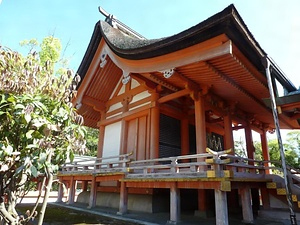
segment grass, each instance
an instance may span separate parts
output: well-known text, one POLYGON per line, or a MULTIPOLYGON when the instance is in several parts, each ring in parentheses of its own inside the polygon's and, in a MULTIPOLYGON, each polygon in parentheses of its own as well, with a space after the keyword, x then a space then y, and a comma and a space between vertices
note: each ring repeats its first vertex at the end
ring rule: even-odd
MULTIPOLYGON (((93 224, 104 225, 138 225, 138 224, 125 221, 123 221, 111 218, 93 214, 79 211, 66 208, 48 204, 46 211, 43 225, 89 225, 93 224)), ((23 214, 27 211, 25 210, 30 210, 32 209, 32 205, 26 204, 21 204, 23 205, 18 205, 17 210, 22 214, 23 214)), ((37 224, 37 222, 38 218, 37 218, 31 223, 32 225, 37 224)))

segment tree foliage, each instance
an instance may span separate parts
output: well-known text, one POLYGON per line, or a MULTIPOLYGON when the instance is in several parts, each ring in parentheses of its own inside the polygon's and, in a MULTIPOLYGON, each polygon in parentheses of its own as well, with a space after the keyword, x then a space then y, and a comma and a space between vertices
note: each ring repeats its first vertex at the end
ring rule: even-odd
MULTIPOLYGON (((283 143, 285 154, 286 163, 291 166, 295 168, 299 168, 300 166, 300 132, 298 131, 292 131, 287 134, 287 138, 285 143, 283 143)), ((280 157, 280 153, 277 139, 272 139, 268 141, 268 148, 269 152, 270 160, 273 161, 273 165, 277 167, 281 167, 280 157)), ((247 154, 245 149, 245 145, 244 141, 241 139, 235 141, 235 152, 238 156, 245 157, 247 158, 247 154)), ((255 152, 255 159, 258 160, 265 160, 263 157, 261 143, 258 141, 254 141, 253 146, 254 144, 255 152)))
POLYGON ((86 127, 86 128, 88 135, 86 137, 87 155, 93 156, 97 156, 98 146, 98 144, 99 130, 94 128, 86 127))
POLYGON ((32 217, 37 215, 33 212, 29 213, 27 218, 20 217, 15 210, 17 199, 23 196, 29 188, 30 181, 42 177, 48 180, 49 187, 51 186, 53 175, 58 169, 61 164, 74 157, 74 152, 82 153, 86 149, 84 137, 85 129, 81 126, 83 122, 83 118, 77 114, 71 103, 71 99, 76 93, 76 87, 79 81, 79 75, 73 79, 73 72, 65 69, 58 75, 54 73, 54 66, 58 59, 61 48, 59 40, 53 37, 46 37, 40 46, 41 49, 39 53, 33 50, 38 41, 33 40, 23 44, 30 45, 31 49, 27 56, 24 56, 7 48, 1 47, 0 52, 0 166, 0 214, 4 222, 11 224, 25 224, 32 217), (6 206, 4 199, 8 200, 6 206))

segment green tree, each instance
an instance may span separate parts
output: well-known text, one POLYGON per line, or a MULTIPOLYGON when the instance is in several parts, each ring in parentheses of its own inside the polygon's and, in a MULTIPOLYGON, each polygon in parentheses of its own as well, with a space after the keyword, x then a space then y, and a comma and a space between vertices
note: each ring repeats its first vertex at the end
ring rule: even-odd
POLYGON ((291 148, 297 152, 299 156, 300 152, 300 131, 292 131, 287 134, 287 140, 290 146, 290 148, 291 148))
POLYGON ((240 157, 247 158, 247 152, 245 148, 245 144, 242 138, 240 136, 240 139, 235 141, 234 142, 234 149, 235 155, 239 156, 240 157))
POLYGON ((87 133, 89 135, 86 135, 86 146, 88 150, 87 153, 87 155, 93 156, 97 156, 98 144, 99 130, 94 128, 86 127, 87 133))
MULTIPOLYGON (((288 141, 287 142, 283 144, 285 152, 286 163, 291 166, 297 168, 299 168, 300 163, 299 165, 300 160, 299 159, 299 155, 294 146, 294 139, 288 139, 288 141)), ((281 167, 280 157, 280 153, 277 139, 273 139, 268 141, 268 146, 269 150, 270 160, 273 161, 274 166, 279 167, 281 167)), ((255 159, 258 160, 264 160, 262 154, 262 152, 261 143, 257 141, 254 142, 255 152, 255 159)))
POLYGON ((37 41, 30 41, 26 44, 31 46, 29 54, 24 57, 18 53, 4 47, 0 47, 0 167, 0 216, 3 224, 24 224, 39 214, 38 225, 42 224, 49 194, 53 180, 53 176, 61 165, 68 159, 73 159, 75 152, 83 153, 86 149, 84 140, 85 130, 82 126, 83 122, 82 116, 78 115, 72 105, 71 100, 76 92, 76 87, 80 79, 79 75, 74 77, 72 71, 64 70, 58 75, 54 73, 55 64, 59 58, 60 44, 58 40, 52 37, 47 37, 42 42, 40 52, 34 51, 37 41), (25 216, 19 216, 16 210, 16 203, 30 188, 31 180, 42 177, 42 184, 46 187, 44 199, 40 213, 36 212, 38 201, 33 209, 25 216))

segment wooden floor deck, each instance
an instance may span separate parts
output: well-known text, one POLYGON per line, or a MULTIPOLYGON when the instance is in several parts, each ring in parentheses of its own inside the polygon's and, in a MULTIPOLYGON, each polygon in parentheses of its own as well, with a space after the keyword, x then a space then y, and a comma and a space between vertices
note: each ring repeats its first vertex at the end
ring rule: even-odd
MULTIPOLYGON (((137 193, 147 192, 156 189, 170 189, 170 217, 172 221, 178 221, 178 206, 173 206, 178 204, 179 190, 185 189, 200 190, 214 190, 216 212, 220 213, 219 217, 224 217, 228 222, 227 211, 227 193, 237 190, 241 198, 244 220, 251 222, 253 219, 251 195, 259 197, 259 191, 260 189, 262 201, 270 201, 266 196, 268 186, 271 187, 276 180, 270 171, 275 170, 280 173, 281 169, 271 166, 273 162, 267 161, 262 161, 235 156, 229 150, 217 152, 207 149, 207 153, 145 160, 133 160, 131 153, 103 158, 87 158, 67 163, 62 167, 58 174, 61 183, 67 182, 69 189, 69 193, 68 200, 70 204, 74 201, 76 187, 75 186, 78 181, 82 183, 81 190, 86 190, 89 183, 90 189, 89 207, 94 207, 96 203, 95 199, 98 191, 111 191, 120 193, 120 204, 119 213, 126 213, 127 209, 127 200, 128 190, 133 190, 137 193), (118 182, 117 186, 113 187, 101 187, 96 184, 103 181, 107 182, 118 182), (252 190, 258 190, 253 193, 252 190)), ((300 189, 298 185, 300 182, 298 170, 289 167, 289 175, 291 183, 294 185, 295 198, 295 204, 300 204, 298 192, 300 197, 300 189)), ((282 186, 275 185, 275 189, 282 192, 282 186)), ((217 224, 223 224, 221 221, 217 224)), ((58 198, 62 198, 61 194, 58 198)))

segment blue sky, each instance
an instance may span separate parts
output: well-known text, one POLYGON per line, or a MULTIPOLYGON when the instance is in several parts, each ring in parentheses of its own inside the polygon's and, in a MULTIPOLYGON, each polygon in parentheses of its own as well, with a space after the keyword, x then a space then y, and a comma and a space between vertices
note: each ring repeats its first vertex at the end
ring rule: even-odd
POLYGON ((15 51, 27 52, 18 45, 21 40, 35 38, 41 41, 43 37, 53 34, 62 41, 63 46, 67 48, 63 56, 70 58, 70 67, 76 71, 82 59, 97 21, 104 18, 98 11, 98 6, 102 7, 109 13, 113 14, 120 20, 147 38, 158 38, 175 34, 199 23, 233 3, 250 30, 263 49, 273 58, 294 84, 299 88, 300 80, 297 76, 299 72, 296 65, 300 63, 300 0, 290 0, 286 1, 278 0, 212 0, 206 1, 196 0, 98 0, 3 0, 0 4, 0 44, 9 47, 15 51))

